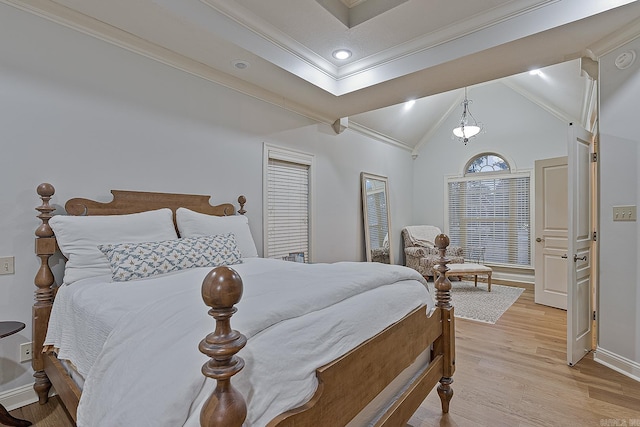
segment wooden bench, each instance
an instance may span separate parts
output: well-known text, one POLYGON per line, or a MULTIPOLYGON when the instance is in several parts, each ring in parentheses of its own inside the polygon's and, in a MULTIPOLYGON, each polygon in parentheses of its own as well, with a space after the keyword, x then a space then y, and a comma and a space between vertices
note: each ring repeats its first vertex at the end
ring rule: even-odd
POLYGON ((474 275, 474 283, 477 288, 478 275, 487 275, 488 292, 492 291, 491 290, 491 283, 492 269, 489 267, 481 264, 469 263, 454 263, 450 264, 447 264, 448 270, 445 275, 446 277, 453 276, 457 276, 474 275))

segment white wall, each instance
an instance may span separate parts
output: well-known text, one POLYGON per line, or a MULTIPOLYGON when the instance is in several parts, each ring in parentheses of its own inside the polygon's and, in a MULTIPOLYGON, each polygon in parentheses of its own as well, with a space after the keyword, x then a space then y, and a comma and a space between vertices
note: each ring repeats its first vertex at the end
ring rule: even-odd
POLYGON ((330 128, 261 101, 246 96, 0 3, 0 256, 15 256, 15 275, 0 276, 0 319, 26 322, 28 329, 0 341, 0 393, 32 383, 30 363, 18 363, 18 345, 31 339, 31 310, 38 260, 34 254, 34 232, 39 223, 34 208, 40 204, 34 189, 42 182, 51 182, 57 189, 52 203, 60 205, 73 195, 109 201, 109 189, 121 189, 212 194, 212 203, 235 201, 239 194, 246 195, 249 220, 258 248, 262 247, 262 168, 264 142, 294 148, 315 154, 314 211, 314 261, 364 260, 359 173, 363 171, 389 176, 394 240, 399 240, 399 228, 411 222, 412 164, 410 153, 346 130, 338 136, 330 128))
POLYGON ((613 222, 612 207, 619 205, 638 205, 640 194, 638 170, 640 166, 640 140, 637 133, 638 98, 640 94, 640 60, 626 70, 620 70, 615 67, 614 60, 620 53, 632 48, 640 55, 640 38, 600 58, 600 146, 601 152, 600 175, 600 226, 599 333, 597 359, 640 379, 640 296, 639 253, 640 230, 636 222, 613 222))

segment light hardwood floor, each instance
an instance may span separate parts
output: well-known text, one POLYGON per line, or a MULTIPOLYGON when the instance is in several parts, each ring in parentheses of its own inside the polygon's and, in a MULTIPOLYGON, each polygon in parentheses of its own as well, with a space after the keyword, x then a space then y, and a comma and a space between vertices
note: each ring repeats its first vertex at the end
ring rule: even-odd
POLYGON ((640 426, 640 383, 596 363, 589 354, 573 368, 566 365, 566 312, 533 303, 533 289, 527 289, 494 326, 456 318, 456 369, 453 386, 454 392, 449 415, 442 415, 436 392, 431 393, 409 422, 412 427, 451 426, 621 426, 640 426))
MULTIPOLYGON (((588 356, 573 368, 566 365, 565 358, 566 312, 534 304, 532 289, 527 289, 518 300, 494 326, 456 318, 457 350, 456 371, 454 378, 454 396, 451 402, 451 412, 445 416, 441 413, 440 402, 435 391, 431 393, 409 422, 410 427, 455 426, 463 427, 472 426, 640 426, 640 384, 595 362, 588 356)), ((14 416, 31 420, 39 427, 73 427, 72 422, 55 397, 46 405, 33 404, 11 412, 14 416)))

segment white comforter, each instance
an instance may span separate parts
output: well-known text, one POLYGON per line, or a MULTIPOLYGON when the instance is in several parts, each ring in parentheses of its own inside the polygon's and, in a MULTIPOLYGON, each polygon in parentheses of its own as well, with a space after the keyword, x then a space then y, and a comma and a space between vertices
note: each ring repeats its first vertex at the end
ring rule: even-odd
MULTIPOLYGON (((199 368, 208 359, 197 350, 198 342, 213 330, 214 323, 200 297, 200 285, 209 268, 202 268, 125 283, 107 283, 103 280, 93 279, 62 287, 56 298, 46 342, 59 348, 59 356, 71 360, 86 379, 78 411, 78 426, 197 426, 200 408, 216 382, 204 379, 199 368)), ((247 346, 238 354, 246 360, 246 367, 232 381, 248 400, 247 426, 263 426, 278 414, 302 404, 312 396, 316 389, 315 369, 338 357, 401 318, 419 305, 432 302, 422 277, 416 271, 403 267, 368 263, 302 264, 266 259, 253 258, 233 267, 244 280, 244 294, 231 325, 249 338, 247 346)))

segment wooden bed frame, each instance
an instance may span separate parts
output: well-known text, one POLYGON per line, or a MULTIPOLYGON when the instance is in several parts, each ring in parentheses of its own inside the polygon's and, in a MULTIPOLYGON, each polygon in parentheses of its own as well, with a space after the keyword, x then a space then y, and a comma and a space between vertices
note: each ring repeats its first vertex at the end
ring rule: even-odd
MULTIPOLYGON (((435 240, 440 254, 439 264, 435 268, 439 273, 435 283, 436 309, 429 317, 423 305, 343 356, 317 369, 318 387, 312 399, 302 406, 279 415, 269 423, 268 427, 303 426, 344 426, 423 352, 430 349, 431 360, 427 367, 415 376, 377 422, 376 426, 399 426, 405 424, 437 383, 444 414, 448 412, 453 392, 451 386, 455 365, 454 311, 450 301, 451 284, 445 276, 447 260, 444 255, 450 241, 444 233, 435 240)), ((231 385, 231 378, 244 367, 244 361, 235 355, 246 343, 246 337, 231 329, 230 321, 242 294, 242 280, 233 269, 218 266, 203 279, 202 297, 216 323, 215 331, 201 341, 200 350, 212 359, 202 367, 203 374, 218 381, 216 388, 204 406, 199 420, 203 427, 223 426, 228 427, 241 426, 246 416, 245 400, 231 385)), ((57 250, 56 238, 48 223, 55 209, 49 203, 55 191, 51 184, 43 183, 36 190, 43 203, 36 208, 41 224, 36 231, 35 251, 40 260, 40 266, 34 281, 36 287, 33 311, 33 352, 34 388, 41 404, 46 403, 52 384, 75 422, 81 391, 57 358, 43 346, 55 294, 54 276, 47 261, 57 250)), ((111 190, 114 200, 106 203, 80 198, 69 199, 64 207, 69 215, 107 215, 136 213, 159 208, 171 208, 174 212, 181 207, 208 214, 222 216, 236 214, 234 204, 209 205, 209 196, 111 190)), ((240 195, 238 214, 244 214, 245 197, 240 195)))

